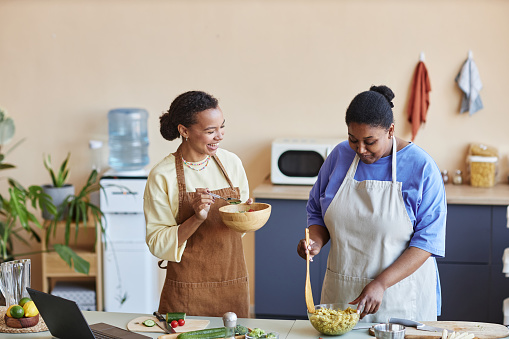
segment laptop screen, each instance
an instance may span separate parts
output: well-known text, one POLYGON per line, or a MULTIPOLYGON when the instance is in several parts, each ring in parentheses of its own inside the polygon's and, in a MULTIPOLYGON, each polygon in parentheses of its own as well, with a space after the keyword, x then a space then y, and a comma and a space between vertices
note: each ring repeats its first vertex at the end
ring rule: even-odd
POLYGON ((76 302, 46 293, 29 288, 26 288, 44 320, 51 334, 55 337, 62 339, 96 339, 92 331, 106 335, 111 338, 134 339, 144 339, 149 337, 136 333, 105 323, 100 323, 89 326, 84 316, 76 303, 76 302))

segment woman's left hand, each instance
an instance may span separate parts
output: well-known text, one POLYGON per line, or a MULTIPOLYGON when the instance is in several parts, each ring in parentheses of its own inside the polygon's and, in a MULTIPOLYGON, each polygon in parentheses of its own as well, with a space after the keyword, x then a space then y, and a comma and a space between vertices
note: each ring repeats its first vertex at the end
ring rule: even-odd
POLYGON ((383 296, 385 289, 381 283, 376 280, 374 280, 367 285, 366 285, 361 293, 354 301, 350 302, 350 304, 357 305, 357 309, 361 311, 360 318, 362 319, 367 315, 376 313, 379 309, 382 302, 383 296))

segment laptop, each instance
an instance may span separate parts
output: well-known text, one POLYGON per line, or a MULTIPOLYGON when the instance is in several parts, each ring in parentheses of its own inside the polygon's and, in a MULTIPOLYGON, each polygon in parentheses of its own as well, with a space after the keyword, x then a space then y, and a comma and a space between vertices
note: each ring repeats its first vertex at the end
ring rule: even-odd
POLYGON ((29 288, 26 288, 44 320, 52 336, 62 339, 96 339, 109 338, 133 339, 152 338, 150 337, 131 332, 115 326, 104 323, 99 323, 89 326, 77 304, 73 301, 29 288))

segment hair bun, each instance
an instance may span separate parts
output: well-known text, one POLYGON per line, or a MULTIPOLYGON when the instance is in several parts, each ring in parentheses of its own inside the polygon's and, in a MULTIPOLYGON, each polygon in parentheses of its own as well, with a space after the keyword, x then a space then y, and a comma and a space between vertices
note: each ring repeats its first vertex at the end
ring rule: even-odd
POLYGON ((372 86, 370 87, 370 91, 373 91, 381 94, 387 99, 392 109, 394 106, 394 104, 392 102, 395 96, 393 91, 388 87, 384 85, 380 85, 382 86, 372 86))

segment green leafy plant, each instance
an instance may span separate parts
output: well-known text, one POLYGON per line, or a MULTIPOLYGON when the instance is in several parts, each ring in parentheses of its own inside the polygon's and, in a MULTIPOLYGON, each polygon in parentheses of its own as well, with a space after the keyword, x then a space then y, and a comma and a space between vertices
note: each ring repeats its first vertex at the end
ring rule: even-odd
POLYGON ((66 158, 61 165, 59 169, 58 173, 55 174, 52 167, 51 160, 51 155, 48 155, 48 156, 44 158, 44 165, 45 167, 48 171, 51 177, 53 186, 56 187, 62 187, 65 185, 67 178, 69 174, 68 164, 69 162, 70 154, 69 152, 66 158))
POLYGON ((70 238, 72 228, 74 224, 74 231, 75 241, 77 241, 80 227, 86 227, 91 224, 95 227, 101 227, 101 232, 104 232, 103 221, 102 222, 103 213, 100 208, 90 201, 90 193, 103 189, 98 180, 98 172, 94 169, 90 174, 85 185, 81 189, 78 194, 67 196, 63 203, 63 208, 59 208, 53 220, 47 221, 46 234, 46 243, 49 242, 51 233, 55 236, 58 222, 62 217, 65 224, 64 243, 64 247, 54 245, 54 247, 61 257, 64 260, 71 266, 72 262, 77 271, 88 274, 90 266, 89 263, 70 250, 70 238), (68 212, 63 214, 64 209, 68 212))
MULTIPOLYGON (((7 180, 8 186, 7 194, 5 196, 0 193, 0 262, 11 260, 16 256, 28 255, 33 253, 23 253, 15 254, 13 248, 13 240, 16 239, 28 245, 28 239, 34 239, 40 243, 40 238, 36 230, 43 228, 37 218, 30 210, 30 208, 45 208, 52 213, 57 213, 56 208, 52 203, 51 198, 45 194, 40 186, 33 185, 26 188, 14 179, 7 177, 1 177, 0 180, 7 180)), ((4 151, 6 145, 12 140, 15 133, 15 125, 13 119, 7 116, 5 112, 0 109, 0 170, 15 169, 15 165, 5 162, 6 156, 22 143, 23 139, 14 144, 12 147, 4 151)))
MULTIPOLYGON (((42 241, 36 229, 40 229, 46 232, 46 243, 48 243, 50 233, 46 227, 40 223, 37 217, 31 212, 35 209, 46 209, 53 215, 58 216, 57 208, 53 203, 51 197, 44 192, 41 186, 36 185, 32 185, 26 188, 18 182, 12 178, 1 176, 0 180, 6 180, 8 184, 7 194, 2 195, 0 191, 0 262, 11 260, 15 257, 19 257, 42 252, 40 251, 25 253, 15 253, 13 246, 14 238, 29 246, 29 240, 35 239, 38 243, 42 241)), ((22 143, 24 139, 20 140, 8 149, 5 149, 6 145, 12 141, 15 133, 15 125, 13 119, 7 116, 5 112, 0 109, 0 170, 7 170, 17 168, 13 164, 6 162, 6 156, 22 143)), ((64 261, 65 261, 78 272, 88 274, 90 264, 77 255, 69 246, 69 242, 67 240, 64 244, 55 244, 54 249, 64 261)))

